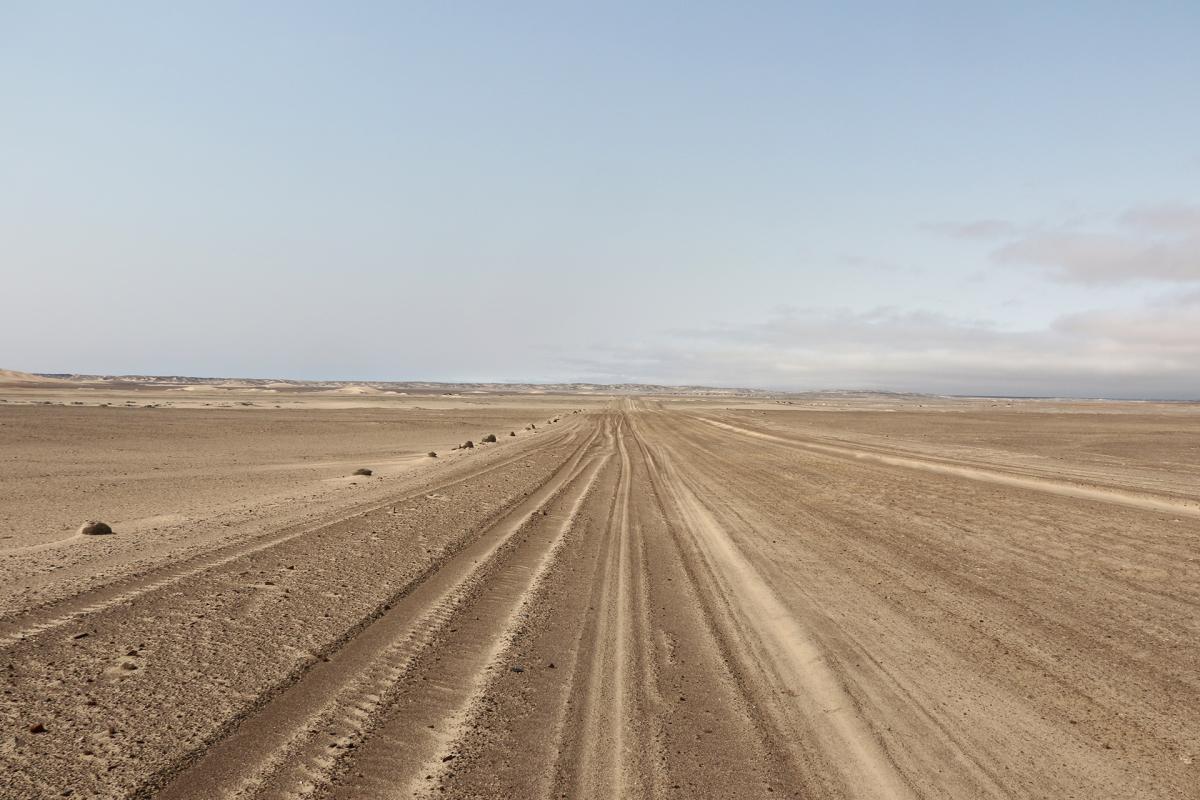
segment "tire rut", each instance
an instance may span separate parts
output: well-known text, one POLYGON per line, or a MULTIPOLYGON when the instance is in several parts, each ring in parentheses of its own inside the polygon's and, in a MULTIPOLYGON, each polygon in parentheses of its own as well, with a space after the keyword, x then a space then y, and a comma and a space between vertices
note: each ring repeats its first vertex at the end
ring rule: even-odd
POLYGON ((140 795, 168 799, 250 796, 284 798, 305 798, 326 785, 343 760, 369 737, 374 741, 379 718, 396 701, 401 681, 409 677, 415 661, 431 648, 444 649, 442 641, 477 599, 488 577, 520 555, 530 555, 512 542, 544 504, 578 481, 592 466, 594 433, 547 482, 490 526, 486 531, 388 604, 384 613, 355 633, 240 724, 232 732, 193 758, 170 782, 158 789, 161 778, 141 790, 140 795))
POLYGON ((1184 515, 1200 519, 1200 504, 1192 501, 1111 487, 1088 486, 1060 480, 955 463, 953 461, 908 455, 899 455, 859 446, 836 445, 775 435, 696 415, 697 421, 745 436, 835 457, 869 461, 886 465, 926 471, 960 478, 1022 489, 1028 489, 1068 497, 1120 505, 1165 514, 1184 515))
POLYGON ((274 533, 256 537, 249 541, 220 546, 216 550, 199 554, 97 587, 42 607, 31 609, 0 621, 0 650, 110 608, 127 604, 141 597, 172 586, 207 571, 219 568, 247 556, 263 553, 301 537, 312 535, 337 524, 407 502, 414 498, 443 491, 481 478, 528 457, 537 450, 555 445, 573 434, 565 432, 556 437, 547 439, 521 454, 485 466, 478 471, 381 501, 373 501, 341 511, 316 523, 308 522, 274 533))
POLYGON ((638 426, 633 425, 637 436, 647 443, 648 460, 683 528, 689 533, 704 571, 711 579, 709 591, 722 597, 729 611, 727 634, 742 645, 731 649, 742 654, 743 678, 765 685, 761 697, 776 697, 775 702, 763 702, 760 710, 769 715, 777 727, 796 743, 801 768, 811 766, 814 756, 824 761, 824 782, 837 777, 825 790, 858 798, 907 798, 916 796, 825 659, 821 646, 778 598, 713 517, 684 476, 674 466, 667 448, 645 438, 638 426), (793 698, 793 703, 778 698, 793 698))

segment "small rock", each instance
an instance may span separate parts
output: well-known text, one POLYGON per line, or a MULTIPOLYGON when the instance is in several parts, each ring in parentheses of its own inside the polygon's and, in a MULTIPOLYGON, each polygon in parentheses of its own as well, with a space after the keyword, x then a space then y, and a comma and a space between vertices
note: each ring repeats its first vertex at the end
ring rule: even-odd
POLYGON ((525 671, 524 667, 519 665, 511 666, 511 671, 515 673, 522 673, 525 671))
POLYGON ((83 535, 108 535, 113 534, 112 528, 106 523, 98 521, 89 521, 80 527, 79 533, 83 535))
POLYGON ((358 468, 351 474, 361 476, 371 476, 374 472, 370 469, 366 468, 358 468))
POLYGON ((121 668, 128 671, 133 671, 138 669, 137 665, 130 662, 124 662, 121 664, 121 668))
POLYGON ((437 458, 438 456, 436 452, 434 451, 429 451, 427 455, 428 457, 433 458, 437 458))
POLYGON ((89 636, 89 632, 82 632, 75 635, 71 638, 78 640, 89 636))
POLYGON ((29 728, 29 732, 35 734, 45 733, 47 730, 44 724, 40 722, 32 724, 29 728))

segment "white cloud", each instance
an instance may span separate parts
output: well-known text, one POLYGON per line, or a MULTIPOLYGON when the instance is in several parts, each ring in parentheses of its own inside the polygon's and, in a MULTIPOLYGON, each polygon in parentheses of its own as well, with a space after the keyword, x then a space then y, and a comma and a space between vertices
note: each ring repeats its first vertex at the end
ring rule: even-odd
POLYGON ((986 219, 964 222, 946 222, 930 223, 922 227, 927 230, 954 238, 980 240, 988 240, 1005 237, 1017 234, 1020 229, 1016 224, 1008 221, 996 219, 986 219))
POLYGON ((1002 242, 992 253, 993 260, 1002 264, 1028 265, 1045 270, 1059 281, 1096 285, 1142 281, 1179 282, 1200 282, 1200 207, 1181 204, 1164 204, 1130 209, 1118 217, 1113 226, 1103 230, 1086 229, 1073 224, 1058 228, 1028 227, 1001 220, 983 220, 967 222, 930 224, 925 228, 951 237, 1002 242))
POLYGON ((1065 316, 1056 321, 1053 330, 1085 338, 1097 349, 1101 349, 1110 356, 1128 356, 1146 364, 1155 362, 1200 372, 1200 292, 1156 303, 1145 309, 1093 311, 1065 316))
POLYGON ((846 310, 792 309, 763 324, 678 332, 667 345, 608 349, 583 366, 590 380, 760 386, 793 389, 854 388, 923 391, 963 394, 1200 398, 1200 295, 1179 296, 1136 311, 1098 311, 1062 317, 1046 329, 1023 331, 1003 330, 985 322, 883 308, 863 313, 846 310))
POLYGON ((1122 215, 1121 221, 1129 226, 1155 232, 1191 235, 1200 235, 1200 207, 1180 204, 1162 204, 1155 206, 1149 206, 1132 209, 1122 215))
POLYGON ((1049 269, 1052 276, 1060 280, 1089 284, 1112 283, 1146 280, 1181 282, 1200 281, 1200 235, 1172 237, 1148 237, 1140 235, 1074 232, 1033 233, 1002 246, 993 255, 1000 263, 1024 263, 1049 269))

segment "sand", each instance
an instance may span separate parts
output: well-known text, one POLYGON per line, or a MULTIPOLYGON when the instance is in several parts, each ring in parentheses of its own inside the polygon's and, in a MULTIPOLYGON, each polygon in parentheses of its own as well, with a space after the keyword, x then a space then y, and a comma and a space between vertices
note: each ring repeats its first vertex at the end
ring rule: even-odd
POLYGON ((709 397, 447 391, 397 395, 280 387, 283 408, 263 404, 260 385, 175 392, 168 387, 32 386, 0 390, 0 551, 1 797, 328 798, 439 797, 1200 798, 1200 407, 1192 405, 857 396, 709 397), (115 535, 84 538, 75 529, 90 518, 110 522, 115 535), (474 450, 448 449, 470 437, 474 450))

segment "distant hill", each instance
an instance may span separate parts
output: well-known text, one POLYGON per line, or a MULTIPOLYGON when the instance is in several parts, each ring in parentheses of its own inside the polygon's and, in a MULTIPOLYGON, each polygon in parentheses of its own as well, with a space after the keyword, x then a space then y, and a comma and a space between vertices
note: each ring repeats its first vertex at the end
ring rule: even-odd
POLYGON ((0 384, 55 384, 65 382, 56 378, 40 375, 5 369, 0 369, 0 384))
POLYGON ((374 395, 388 393, 409 393, 422 394, 463 393, 486 394, 490 393, 645 394, 730 397, 767 396, 780 393, 756 389, 634 384, 479 382, 461 383, 422 381, 325 381, 281 380, 277 378, 223 378, 219 377, 112 375, 49 373, 29 377, 35 381, 99 385, 115 388, 185 388, 191 386, 209 389, 268 389, 279 392, 322 392, 349 395, 374 395))
POLYGON ((298 394, 312 393, 348 396, 411 395, 561 394, 634 395, 717 398, 789 398, 788 402, 892 401, 903 402, 933 399, 938 395, 878 390, 835 389, 811 391, 795 391, 695 385, 674 385, 631 383, 606 384, 583 382, 557 383, 497 382, 375 381, 315 381, 298 379, 205 377, 170 375, 106 375, 59 373, 29 374, 1 371, 4 375, 25 376, 20 381, 3 379, 0 383, 53 383, 112 389, 161 389, 221 391, 263 391, 298 394))

